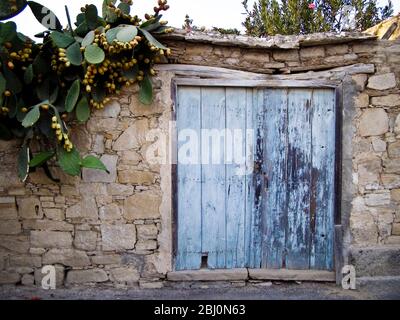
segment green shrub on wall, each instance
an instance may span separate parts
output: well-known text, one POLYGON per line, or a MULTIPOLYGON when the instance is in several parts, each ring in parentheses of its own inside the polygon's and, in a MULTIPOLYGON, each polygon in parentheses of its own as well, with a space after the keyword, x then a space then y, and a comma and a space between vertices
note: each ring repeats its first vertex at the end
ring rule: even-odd
POLYGON ((146 14, 144 21, 131 14, 132 0, 104 0, 101 17, 95 5, 87 5, 82 8, 73 26, 67 9, 68 27, 64 29, 56 16, 50 10, 35 2, 23 0, 9 0, 0 2, 0 20, 7 20, 29 7, 37 20, 45 26, 48 30, 35 36, 43 39, 42 43, 37 43, 17 31, 17 25, 13 22, 0 23, 0 139, 5 140, 19 138, 23 141, 18 159, 18 173, 21 180, 25 181, 31 169, 42 166, 47 168, 47 162, 56 160, 61 169, 69 175, 79 176, 82 168, 98 169, 106 171, 104 164, 94 156, 82 158, 70 138, 67 123, 76 120, 83 124, 89 119, 92 109, 103 109, 108 102, 110 95, 119 94, 122 87, 138 83, 140 87, 140 101, 145 104, 151 104, 153 97, 153 91, 151 79, 156 73, 153 68, 154 64, 167 56, 171 51, 156 39, 157 34, 167 33, 172 31, 162 19, 161 12, 170 9, 166 0, 159 0, 153 15, 146 14), (34 143, 40 150, 32 155, 31 147, 34 143))

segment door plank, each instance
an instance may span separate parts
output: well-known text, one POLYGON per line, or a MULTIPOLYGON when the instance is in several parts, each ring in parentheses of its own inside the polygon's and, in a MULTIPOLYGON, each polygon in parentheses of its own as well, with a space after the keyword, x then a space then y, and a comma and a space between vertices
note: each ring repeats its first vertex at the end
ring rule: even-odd
POLYGON ((282 268, 285 246, 285 232, 287 209, 287 176, 287 127, 288 95, 286 89, 266 89, 264 105, 266 114, 266 131, 264 164, 264 168, 263 172, 266 186, 265 200, 265 208, 263 211, 263 217, 264 221, 262 235, 263 233, 263 257, 262 268, 277 269, 282 268))
POLYGON ((310 119, 311 99, 311 91, 308 89, 290 89, 288 99, 289 128, 288 129, 288 208, 287 219, 286 242, 286 257, 285 264, 288 269, 309 269, 310 213, 310 190, 311 168, 311 123, 310 119))
POLYGON ((252 253, 252 240, 251 231, 253 218, 254 202, 254 190, 253 186, 254 170, 255 140, 255 125, 254 120, 257 107, 257 97, 258 89, 247 89, 246 102, 246 129, 248 133, 246 141, 247 146, 246 165, 247 170, 245 192, 246 190, 245 199, 245 267, 251 267, 250 261, 250 257, 252 253))
POLYGON ((226 160, 226 187, 225 191, 226 203, 226 235, 227 239, 226 254, 226 268, 243 268, 245 265, 245 221, 246 207, 245 203, 246 183, 245 169, 246 161, 246 106, 247 102, 246 89, 237 88, 239 89, 226 88, 226 125, 227 133, 230 137, 227 141, 225 158, 226 160))
MULTIPOLYGON (((201 265, 201 168, 198 156, 197 164, 190 163, 184 164, 180 162, 184 160, 184 155, 178 153, 177 180, 178 204, 178 230, 176 266, 176 270, 187 270, 200 269, 201 265)), ((190 129, 197 133, 200 138, 201 118, 201 101, 200 88, 188 87, 181 87, 178 91, 177 126, 178 130, 190 129)), ((188 142, 187 137, 182 137, 180 142, 178 136, 177 146, 179 151, 182 146, 188 142)))
POLYGON ((311 202, 310 206, 311 224, 311 233, 310 268, 320 270, 333 270, 334 215, 335 157, 335 132, 336 124, 335 91, 326 89, 315 89, 313 93, 312 108, 312 157, 311 202))
POLYGON ((203 254, 208 254, 208 267, 211 269, 225 268, 226 262, 226 209, 225 204, 226 174, 224 162, 224 148, 222 147, 224 142, 223 136, 217 136, 224 132, 226 124, 226 100, 224 88, 201 88, 202 104, 202 129, 203 131, 201 148, 202 162, 202 188, 201 192, 202 196, 202 250, 203 254), (204 131, 211 128, 210 134, 217 138, 213 139, 204 131))
POLYGON ((264 189, 264 181, 260 173, 264 160, 265 131, 264 100, 264 90, 255 90, 253 100, 252 127, 254 131, 253 153, 254 157, 253 169, 253 173, 249 182, 248 195, 247 200, 251 209, 249 212, 251 214, 250 229, 250 244, 248 265, 252 268, 260 268, 262 261, 262 224, 264 189))

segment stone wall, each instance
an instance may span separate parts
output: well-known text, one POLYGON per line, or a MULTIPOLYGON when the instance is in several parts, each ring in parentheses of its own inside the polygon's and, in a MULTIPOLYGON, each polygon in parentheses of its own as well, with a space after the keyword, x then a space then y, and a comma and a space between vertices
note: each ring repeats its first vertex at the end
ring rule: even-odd
MULTIPOLYGON (((54 176, 60 179, 59 183, 49 180, 41 169, 31 174, 26 183, 19 182, 16 174, 15 161, 18 150, 18 142, 0 142, 0 161, 2 168, 0 175, 0 284, 40 285, 42 265, 56 265, 58 286, 84 285, 92 283, 114 286, 139 286, 143 288, 157 288, 163 286, 167 274, 172 268, 171 166, 149 163, 147 155, 158 140, 149 134, 154 128, 168 135, 173 103, 171 99, 172 71, 161 71, 155 80, 156 96, 152 106, 142 106, 137 99, 137 88, 133 87, 114 99, 104 111, 96 111, 85 126, 73 126, 73 140, 82 153, 99 155, 110 171, 109 175, 94 171, 84 171, 81 179, 64 175, 57 167, 51 169, 54 176)), ((351 202, 349 228, 352 259, 361 266, 369 265, 364 253, 377 247, 382 254, 369 254, 377 261, 383 257, 389 262, 399 257, 400 237, 400 63, 400 42, 368 41, 347 41, 342 39, 342 43, 333 45, 324 44, 296 49, 251 49, 172 40, 166 40, 174 50, 173 63, 204 65, 256 72, 263 74, 286 74, 304 71, 315 71, 359 63, 374 63, 377 74, 355 74, 351 80, 356 89, 356 98, 350 102, 355 111, 348 124, 355 135, 344 137, 352 141, 351 202)), ((363 274, 383 275, 389 269, 367 268, 363 274)), ((399 270, 389 271, 399 276, 399 270)))
POLYGON ((374 59, 375 54, 373 50, 365 50, 365 45, 371 49, 377 45, 376 41, 362 42, 358 41, 346 43, 319 45, 314 45, 292 49, 256 48, 226 47, 200 43, 182 42, 174 40, 165 41, 172 50, 172 61, 185 64, 192 64, 208 66, 215 66, 258 73, 271 74, 283 74, 322 70, 358 63, 368 63, 374 59))
POLYGON ((46 265, 56 265, 58 284, 75 285, 86 283, 98 283, 135 286, 139 284, 144 288, 159 287, 166 271, 159 272, 155 265, 160 252, 160 243, 162 236, 160 214, 161 200, 160 167, 147 163, 145 154, 154 142, 150 139, 146 140, 146 135, 151 129, 160 128, 163 111, 171 109, 169 100, 161 101, 160 80, 158 80, 156 103, 152 107, 140 105, 137 99, 137 88, 133 88, 111 102, 104 111, 96 111, 85 126, 72 126, 72 136, 79 150, 84 153, 98 155, 110 171, 109 175, 99 171, 83 170, 82 179, 66 176, 56 167, 52 168, 53 176, 60 179, 60 183, 51 182, 40 168, 30 175, 26 183, 19 182, 16 177, 15 164, 18 142, 0 142, 0 155, 2 166, 0 177, 0 284, 21 283, 25 285, 41 284, 41 266, 46 265))
MULTIPOLYGON (((351 197, 351 205, 348 224, 350 239, 345 243, 348 247, 349 260, 362 270, 358 275, 384 275, 388 273, 400 275, 400 94, 400 41, 367 40, 336 44, 325 44, 285 50, 271 48, 253 49, 237 47, 225 47, 186 42, 182 45, 179 41, 172 40, 167 43, 173 48, 173 61, 177 63, 208 65, 267 74, 297 74, 293 77, 299 77, 302 72, 311 72, 310 76, 326 70, 363 63, 375 65, 375 74, 356 74, 351 77, 356 91, 353 103, 354 108, 352 116, 344 116, 345 125, 350 125, 352 134, 342 137, 351 141, 352 168, 344 168, 343 173, 351 173, 350 185, 347 189, 349 194, 341 195, 345 198, 351 197), (369 273, 367 265, 373 262, 384 265, 391 264, 388 268, 383 267, 369 273), (363 252, 376 248, 379 253, 370 260, 365 258, 363 252), (398 268, 393 271, 392 264, 398 264, 398 268), (358 266, 358 260, 362 265, 358 266)), ((341 213, 346 216, 346 212, 341 213)))

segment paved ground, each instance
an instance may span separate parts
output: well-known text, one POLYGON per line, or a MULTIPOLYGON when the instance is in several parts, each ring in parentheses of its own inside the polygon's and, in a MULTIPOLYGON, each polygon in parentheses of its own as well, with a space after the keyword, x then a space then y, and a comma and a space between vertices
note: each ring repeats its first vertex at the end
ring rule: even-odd
POLYGON ((213 300, 217 299, 226 300, 289 300, 293 299, 306 300, 330 300, 391 299, 400 300, 400 278, 387 278, 373 281, 364 280, 359 283, 356 291, 345 291, 333 284, 321 283, 273 283, 255 286, 251 285, 242 288, 238 288, 216 284, 207 284, 208 288, 191 288, 186 284, 173 288, 169 288, 150 290, 128 289, 113 289, 96 287, 84 289, 63 289, 52 291, 45 291, 41 289, 20 287, 0 287, 0 300, 12 300, 16 299, 29 300, 33 299, 54 300, 61 300, 65 299, 72 300, 213 300))

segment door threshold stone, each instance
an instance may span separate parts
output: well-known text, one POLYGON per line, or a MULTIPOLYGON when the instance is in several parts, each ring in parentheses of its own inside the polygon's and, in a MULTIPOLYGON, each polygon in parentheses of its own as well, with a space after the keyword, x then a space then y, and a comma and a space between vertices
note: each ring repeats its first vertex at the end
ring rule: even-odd
POLYGON ((302 270, 272 269, 249 269, 249 278, 255 280, 274 280, 297 281, 305 281, 328 282, 335 282, 335 272, 320 270, 302 270))
POLYGON ((237 269, 225 270, 220 269, 216 270, 205 269, 184 271, 170 272, 167 275, 167 279, 170 281, 231 281, 248 280, 248 271, 245 267, 241 269, 237 269))
POLYGON ((298 270, 276 269, 278 270, 270 269, 249 269, 243 268, 239 269, 229 269, 231 270, 219 269, 214 270, 206 269, 169 272, 166 277, 170 281, 180 282, 189 281, 232 281, 255 280, 270 280, 293 281, 333 282, 335 282, 335 272, 320 270, 298 270))

